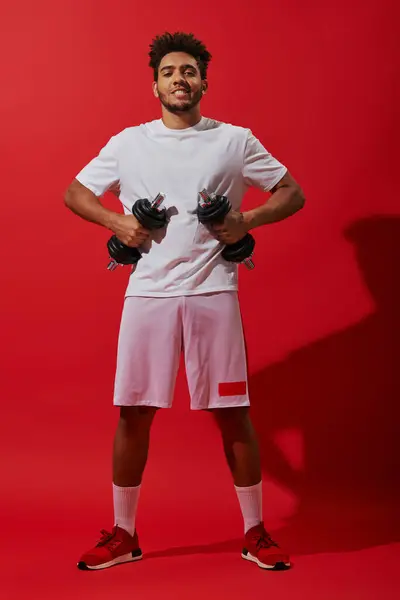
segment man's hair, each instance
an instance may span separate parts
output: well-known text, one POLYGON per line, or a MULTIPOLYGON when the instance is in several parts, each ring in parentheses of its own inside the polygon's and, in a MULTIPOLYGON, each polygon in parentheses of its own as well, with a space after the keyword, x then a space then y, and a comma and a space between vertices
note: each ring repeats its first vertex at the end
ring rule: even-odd
POLYGON ((206 79, 208 64, 212 57, 210 53, 202 42, 194 37, 193 33, 176 32, 172 34, 168 32, 154 38, 150 46, 149 56, 150 58, 149 66, 154 70, 154 80, 157 81, 158 77, 158 71, 162 58, 166 55, 172 52, 183 52, 192 56, 196 59, 202 79, 206 79))

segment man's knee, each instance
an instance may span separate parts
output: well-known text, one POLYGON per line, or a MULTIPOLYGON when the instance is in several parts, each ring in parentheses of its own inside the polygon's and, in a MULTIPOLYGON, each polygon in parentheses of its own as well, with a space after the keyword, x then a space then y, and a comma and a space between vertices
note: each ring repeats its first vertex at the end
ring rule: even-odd
POLYGON ((214 410, 213 415, 223 435, 232 435, 241 437, 249 433, 251 429, 251 424, 249 412, 249 407, 228 407, 214 410))
POLYGON ((134 427, 149 427, 151 424, 157 411, 159 410, 158 407, 146 406, 120 406, 120 420, 125 426, 134 427))

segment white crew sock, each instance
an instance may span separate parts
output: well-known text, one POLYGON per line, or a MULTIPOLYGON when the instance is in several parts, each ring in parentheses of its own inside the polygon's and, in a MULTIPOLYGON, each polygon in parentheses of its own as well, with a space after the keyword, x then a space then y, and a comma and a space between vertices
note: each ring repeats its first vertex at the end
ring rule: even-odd
POLYGON ((114 524, 117 525, 125 530, 133 537, 135 530, 135 522, 136 514, 140 491, 140 485, 136 487, 122 487, 118 486, 113 483, 114 520, 114 524))
POLYGON ((245 534, 250 529, 262 522, 262 484, 261 480, 258 484, 247 487, 235 487, 244 521, 245 534))

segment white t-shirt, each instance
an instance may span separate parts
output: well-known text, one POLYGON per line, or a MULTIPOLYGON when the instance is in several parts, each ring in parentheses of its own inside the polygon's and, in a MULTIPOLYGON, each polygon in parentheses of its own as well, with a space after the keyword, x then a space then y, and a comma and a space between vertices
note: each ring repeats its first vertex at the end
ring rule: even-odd
POLYGON ((161 119, 127 128, 110 139, 97 156, 76 176, 77 180, 100 198, 117 181, 120 186, 120 198, 125 214, 132 214, 131 209, 136 200, 142 198, 152 199, 160 192, 166 195, 163 205, 167 208, 169 219, 168 228, 152 232, 149 239, 140 249, 142 256, 129 280, 125 296, 180 296, 238 289, 238 266, 221 258, 223 246, 198 221, 195 213, 199 192, 203 189, 227 196, 235 210, 239 210, 245 193, 251 185, 267 192, 280 181, 287 169, 269 153, 249 129, 203 117, 197 125, 180 130, 166 128, 161 119))

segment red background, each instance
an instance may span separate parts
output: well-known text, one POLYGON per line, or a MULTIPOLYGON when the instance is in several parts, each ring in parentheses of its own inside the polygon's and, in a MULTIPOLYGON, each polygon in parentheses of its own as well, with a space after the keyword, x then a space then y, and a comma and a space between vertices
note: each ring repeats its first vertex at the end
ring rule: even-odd
MULTIPOLYGON (((245 597, 267 591, 279 598, 374 598, 383 585, 387 599, 399 587, 393 567, 399 559, 398 479, 399 357, 398 275, 400 230, 397 113, 399 107, 395 2, 376 0, 328 3, 290 0, 147 3, 124 0, 16 1, 1 7, 2 88, 0 93, 2 188, 2 332, 1 507, 5 529, 1 552, 5 597, 102 598, 127 590, 144 598, 245 597), (138 513, 138 526, 147 561, 96 574, 81 573, 74 567, 79 555, 95 541, 99 528, 112 525, 111 448, 117 416, 112 400, 117 335, 128 271, 106 272, 108 232, 77 218, 63 206, 63 193, 74 176, 112 135, 125 127, 159 117, 159 107, 151 92, 152 73, 148 66, 147 48, 154 34, 177 30, 193 31, 213 53, 209 76, 210 91, 203 103, 203 114, 250 128, 301 184, 308 200, 303 211, 287 221, 254 232, 257 242, 255 271, 240 270, 242 310, 247 339, 254 422, 259 433, 263 460, 265 521, 275 536, 293 552, 295 568, 286 574, 267 574, 240 560, 242 521, 217 432, 208 414, 190 413, 184 370, 179 375, 174 408, 157 415, 138 513)), ((245 209, 265 200, 261 193, 253 191, 245 198, 245 209)), ((107 197, 107 205, 119 209, 115 199, 107 197)))

